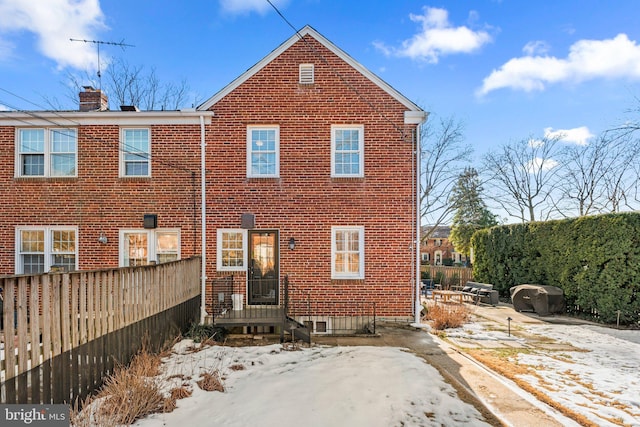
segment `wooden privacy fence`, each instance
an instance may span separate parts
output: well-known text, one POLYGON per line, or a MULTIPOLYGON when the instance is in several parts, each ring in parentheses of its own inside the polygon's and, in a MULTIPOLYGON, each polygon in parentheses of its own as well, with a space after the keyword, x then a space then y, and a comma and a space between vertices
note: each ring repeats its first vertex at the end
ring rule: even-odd
POLYGON ((429 278, 435 281, 433 282, 441 285, 443 289, 451 289, 451 288, 464 286, 467 281, 473 281, 473 272, 472 268, 462 267, 434 266, 426 265, 421 268, 422 272, 429 272, 429 278))
POLYGON ((85 398, 102 383, 102 378, 112 373, 116 364, 125 364, 145 345, 152 351, 158 350, 191 322, 199 319, 200 299, 200 257, 151 266, 47 274, 1 277, 0 285, 3 289, 2 346, 0 353, 0 403, 71 403, 85 398))

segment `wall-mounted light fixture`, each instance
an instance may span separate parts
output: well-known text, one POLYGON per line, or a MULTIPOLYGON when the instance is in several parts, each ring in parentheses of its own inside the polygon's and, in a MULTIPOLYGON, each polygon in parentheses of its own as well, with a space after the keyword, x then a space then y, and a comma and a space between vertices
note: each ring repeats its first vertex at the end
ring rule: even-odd
POLYGON ((294 237, 291 237, 289 240, 288 246, 290 250, 294 250, 296 245, 296 242, 294 237))
POLYGON ((108 239, 105 234, 101 232, 99 238, 98 237, 98 242, 102 244, 106 244, 108 241, 108 239))

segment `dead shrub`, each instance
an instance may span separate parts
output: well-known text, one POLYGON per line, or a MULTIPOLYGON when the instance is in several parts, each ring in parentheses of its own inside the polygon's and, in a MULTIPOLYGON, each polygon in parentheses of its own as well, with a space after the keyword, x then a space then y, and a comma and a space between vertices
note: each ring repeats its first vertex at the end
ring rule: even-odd
POLYGON ((234 364, 228 367, 232 371, 238 371, 243 370, 246 368, 241 364, 234 364))
POLYGON ((180 387, 176 387, 171 390, 170 393, 171 398, 175 400, 179 399, 183 399, 191 396, 192 392, 192 391, 184 385, 180 387))
POLYGON ((137 375, 134 370, 122 368, 117 368, 113 375, 108 377, 102 390, 98 395, 98 398, 104 398, 100 406, 100 412, 114 420, 114 424, 119 424, 130 425, 136 420, 150 414, 158 412, 162 410, 164 403, 164 397, 155 382, 144 376, 137 375))
POLYGON ((170 397, 164 399, 162 410, 163 413, 169 413, 176 409, 177 405, 176 400, 177 399, 170 397))
POLYGON ((201 375, 202 379, 199 381, 197 381, 198 386, 203 390, 208 391, 215 391, 224 392, 224 386, 218 370, 216 369, 205 373, 201 375))
POLYGON ((470 317, 470 312, 468 308, 461 304, 437 304, 429 307, 425 316, 426 319, 432 321, 432 327, 437 330, 442 330, 450 328, 457 328, 468 322, 470 317))

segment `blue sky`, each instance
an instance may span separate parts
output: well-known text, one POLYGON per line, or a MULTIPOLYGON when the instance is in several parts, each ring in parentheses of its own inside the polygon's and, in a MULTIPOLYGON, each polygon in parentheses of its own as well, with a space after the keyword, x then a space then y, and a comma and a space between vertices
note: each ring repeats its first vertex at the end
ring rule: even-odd
MULTIPOLYGON (((343 50, 432 114, 432 118, 454 116, 464 122, 466 141, 474 147, 477 156, 500 144, 562 131, 568 143, 587 144, 590 138, 633 117, 629 110, 640 108, 640 85, 640 3, 635 0, 597 1, 593 0, 541 1, 489 0, 441 2, 415 1, 273 0, 275 5, 296 29, 309 24, 343 50)), ((122 42, 136 46, 123 49, 106 45, 100 49, 103 69, 110 57, 121 57, 132 64, 153 68, 162 82, 188 80, 194 102, 206 100, 290 37, 294 32, 265 0, 174 1, 162 0, 111 1, 85 0, 0 0, 0 109, 37 110, 47 106, 43 98, 56 99, 70 110, 76 107, 67 97, 65 73, 82 74, 86 69, 94 73, 97 62, 95 45, 68 41, 72 38, 122 42)))

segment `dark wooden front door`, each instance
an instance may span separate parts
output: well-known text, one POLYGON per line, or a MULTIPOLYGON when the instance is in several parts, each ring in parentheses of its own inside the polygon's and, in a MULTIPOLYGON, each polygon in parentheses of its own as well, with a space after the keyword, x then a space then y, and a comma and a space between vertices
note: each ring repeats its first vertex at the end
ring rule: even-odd
POLYGON ((248 285, 248 305, 277 305, 279 295, 279 261, 278 244, 279 240, 277 231, 256 231, 249 231, 250 260, 249 264, 248 285))

